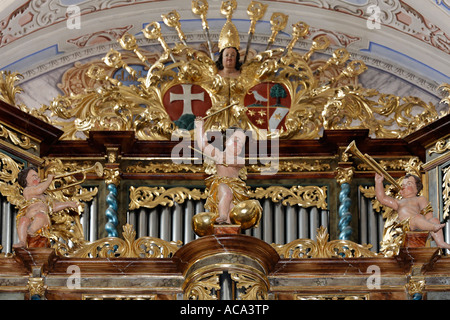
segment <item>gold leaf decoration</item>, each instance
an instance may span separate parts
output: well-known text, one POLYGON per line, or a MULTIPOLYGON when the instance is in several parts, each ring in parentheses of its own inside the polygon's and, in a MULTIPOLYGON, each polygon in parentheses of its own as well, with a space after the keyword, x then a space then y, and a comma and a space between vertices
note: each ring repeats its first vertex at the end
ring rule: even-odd
POLYGON ((0 178, 0 192, 3 196, 7 198, 8 202, 9 202, 17 207, 21 206, 25 201, 21 193, 21 188, 17 181, 18 174, 23 167, 23 165, 19 164, 10 157, 4 153, 0 152, 1 165, 0 178))
POLYGON ((0 100, 8 104, 15 106, 16 102, 15 96, 23 91, 20 87, 16 87, 16 82, 23 78, 23 76, 17 72, 1 71, 0 74, 0 100))
POLYGON ((28 149, 32 149, 37 150, 37 145, 33 143, 32 143, 30 138, 24 135, 19 136, 19 134, 15 133, 1 125, 0 126, 0 137, 3 138, 8 139, 15 145, 17 145, 22 148, 26 150, 28 149))
POLYGON ((441 139, 437 141, 434 147, 428 150, 429 155, 433 154, 434 153, 442 154, 443 153, 450 149, 450 140, 448 141, 445 140, 445 139, 441 139))
POLYGON ((256 199, 269 198, 274 202, 282 201, 283 206, 290 205, 292 206, 297 205, 307 208, 313 206, 323 209, 327 209, 327 187, 307 186, 306 187, 300 186, 294 186, 289 189, 281 186, 273 186, 266 188, 257 188, 253 191, 251 191, 251 196, 256 199))
MULTIPOLYGON (((294 186, 289 189, 281 186, 272 186, 267 188, 263 188, 259 187, 254 190, 249 190, 249 197, 257 199, 269 198, 274 202, 281 202, 285 206, 290 205, 292 206, 297 205, 303 207, 316 207, 327 210, 327 187, 307 186, 294 186)), ((164 187, 140 187, 136 188, 132 186, 130 189, 130 198, 129 209, 134 210, 142 207, 153 208, 159 205, 172 207, 175 202, 181 204, 187 199, 199 200, 207 198, 208 190, 201 191, 197 189, 189 189, 182 187, 177 187, 166 190, 164 187)))
POLYGON ((447 219, 450 215, 450 166, 443 170, 443 182, 442 186, 443 190, 443 219, 447 219))
POLYGON ((186 188, 182 187, 178 187, 167 190, 163 187, 130 187, 130 200, 129 209, 132 210, 142 207, 153 208, 159 205, 172 207, 176 201, 176 203, 183 203, 187 199, 191 199, 195 200, 206 199, 207 195, 199 190, 195 189, 190 190, 186 188))
POLYGON ((446 83, 444 83, 438 87, 438 90, 444 91, 446 93, 446 97, 441 100, 441 103, 445 103, 450 106, 450 84, 446 83))
POLYGON ((123 225, 123 239, 112 237, 103 238, 93 242, 83 244, 83 246, 69 255, 70 257, 93 258, 113 258, 117 257, 136 258, 170 258, 178 249, 182 245, 182 241, 172 242, 168 242, 158 238, 148 237, 142 237, 135 240, 136 232, 130 224, 123 225))
POLYGON ((203 166, 199 165, 198 166, 190 164, 177 164, 172 162, 164 163, 157 163, 149 162, 144 165, 141 161, 135 165, 127 167, 126 172, 143 173, 157 173, 161 172, 166 173, 191 172, 194 173, 203 172, 204 170, 203 166))
POLYGON ((215 272, 207 273, 201 276, 190 284, 185 290, 185 300, 217 300, 218 298, 216 294, 217 291, 220 290, 219 275, 223 272, 219 271, 220 272, 215 272))
POLYGON ((378 254, 371 251, 370 252, 371 244, 361 245, 348 240, 336 240, 328 241, 329 235, 326 228, 322 226, 317 231, 317 240, 315 241, 308 239, 298 239, 284 245, 272 244, 272 246, 282 258, 289 259, 320 258, 324 258, 343 257, 347 258, 360 257, 374 257, 378 254))
POLYGON ((268 300, 268 286, 261 278, 254 275, 243 273, 231 273, 231 279, 236 282, 236 289, 242 289, 244 292, 239 295, 239 300, 268 300))

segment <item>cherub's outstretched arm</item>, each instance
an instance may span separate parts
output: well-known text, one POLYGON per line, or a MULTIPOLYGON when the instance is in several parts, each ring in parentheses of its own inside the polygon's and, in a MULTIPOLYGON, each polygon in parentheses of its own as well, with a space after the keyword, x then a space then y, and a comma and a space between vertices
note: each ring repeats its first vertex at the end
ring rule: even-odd
POLYGON ((375 177, 375 191, 377 200, 382 204, 395 210, 398 210, 398 203, 396 199, 386 195, 383 184, 384 177, 376 172, 375 177))

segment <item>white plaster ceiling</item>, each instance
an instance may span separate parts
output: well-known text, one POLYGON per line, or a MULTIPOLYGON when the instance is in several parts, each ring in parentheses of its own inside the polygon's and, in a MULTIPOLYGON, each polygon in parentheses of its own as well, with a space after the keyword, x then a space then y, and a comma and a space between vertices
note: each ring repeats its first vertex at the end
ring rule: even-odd
MULTIPOLYGON (((450 0, 277 0, 259 1, 269 5, 264 17, 256 26, 255 44, 265 42, 270 33, 270 18, 273 12, 281 12, 289 15, 288 27, 278 37, 277 46, 285 46, 290 39, 291 25, 302 20, 311 26, 312 34, 307 38, 298 42, 296 49, 308 50, 312 36, 325 33, 335 38, 335 47, 346 47, 352 54, 352 59, 362 59, 371 67, 391 73, 439 98, 437 87, 444 82, 450 83, 450 0), (369 8, 374 5, 379 11, 379 28, 370 20, 377 13, 369 8)), ((0 4, 0 70, 18 71, 24 76, 23 83, 63 66, 72 66, 75 62, 103 55, 112 47, 119 49, 116 39, 126 31, 137 36, 141 45, 153 44, 143 37, 141 31, 145 24, 154 21, 162 22, 161 15, 176 9, 181 16, 181 26, 190 40, 203 33, 200 18, 191 12, 191 1, 178 0, 2 0, 0 4), (79 28, 73 28, 73 18, 70 14, 70 4, 80 10, 79 28)), ((251 0, 238 0, 238 7, 232 18, 240 33, 242 46, 245 47, 250 22, 246 10, 251 0)), ((213 37, 219 34, 225 18, 220 12, 221 0, 209 0, 208 19, 213 37)), ((176 39, 175 31, 163 26, 163 31, 171 46, 176 39)))

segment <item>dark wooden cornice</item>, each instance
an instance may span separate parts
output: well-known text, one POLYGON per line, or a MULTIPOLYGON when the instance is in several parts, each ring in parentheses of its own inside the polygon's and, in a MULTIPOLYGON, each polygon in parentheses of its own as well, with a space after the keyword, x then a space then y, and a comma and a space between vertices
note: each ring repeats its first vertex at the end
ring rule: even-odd
POLYGON ((39 119, 27 113, 22 111, 18 108, 1 101, 0 102, 0 122, 27 135, 36 140, 41 141, 40 146, 40 157, 45 156, 50 148, 57 143, 59 138, 63 135, 63 131, 46 122, 39 119))
POLYGON ((450 114, 445 116, 430 124, 407 136, 403 139, 408 145, 408 149, 415 155, 419 157, 422 162, 425 162, 426 158, 426 149, 435 143, 439 140, 450 135, 450 114))
MULTIPOLYGON (((345 148, 351 141, 355 140, 357 145, 361 152, 370 154, 376 156, 408 156, 417 155, 412 153, 407 142, 401 139, 373 139, 368 136, 369 130, 325 130, 322 138, 318 139, 284 140, 279 140, 279 157, 316 157, 333 156, 337 154, 340 148, 345 148)), ((88 140, 64 141, 59 141, 51 146, 47 155, 51 157, 94 157, 105 156, 107 147, 117 147, 121 156, 130 157, 143 158, 141 157, 153 158, 157 157, 166 158, 171 156, 173 148, 183 142, 179 141, 149 141, 137 140, 133 131, 91 131, 88 140)), ((271 153, 271 142, 269 141, 267 145, 269 156, 271 153)))

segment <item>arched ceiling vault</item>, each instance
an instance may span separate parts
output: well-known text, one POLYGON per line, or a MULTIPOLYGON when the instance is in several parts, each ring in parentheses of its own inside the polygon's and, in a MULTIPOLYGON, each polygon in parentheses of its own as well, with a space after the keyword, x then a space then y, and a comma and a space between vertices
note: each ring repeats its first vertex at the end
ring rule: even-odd
MULTIPOLYGON (((260 2, 269 5, 266 14, 257 24, 253 45, 263 47, 270 33, 270 18, 273 12, 281 12, 290 16, 287 27, 280 33, 274 46, 283 47, 289 42, 293 23, 304 20, 311 28, 310 34, 296 44, 295 50, 308 50, 313 38, 322 34, 328 35, 334 45, 324 53, 330 55, 336 47, 345 47, 352 54, 351 59, 362 59, 370 70, 361 76, 365 86, 388 93, 419 96, 423 99, 438 104, 443 95, 437 88, 443 83, 450 83, 450 67, 448 63, 450 55, 450 0, 319 0, 269 0, 260 2), (385 79, 399 79, 396 84, 385 79)), ((57 86, 64 71, 78 62, 86 63, 93 59, 99 59, 107 53, 110 48, 120 49, 116 40, 127 31, 137 37, 139 45, 161 51, 159 43, 145 39, 141 31, 144 25, 153 21, 161 21, 163 33, 171 47, 178 41, 174 29, 170 29, 162 23, 161 15, 176 9, 181 17, 181 26, 187 37, 187 42, 199 42, 204 37, 200 18, 192 13, 190 1, 172 0, 93 0, 2 0, 0 7, 0 70, 18 71, 24 77, 19 84, 25 91, 20 98, 31 109, 47 103, 61 92, 57 86), (80 10, 78 18, 73 10, 80 10)), ((233 15, 233 21, 240 32, 241 46, 245 48, 250 22, 247 11, 250 0, 239 0, 237 9, 233 15)), ((216 42, 225 18, 220 12, 221 0, 209 0, 208 20, 213 41, 216 42)))

